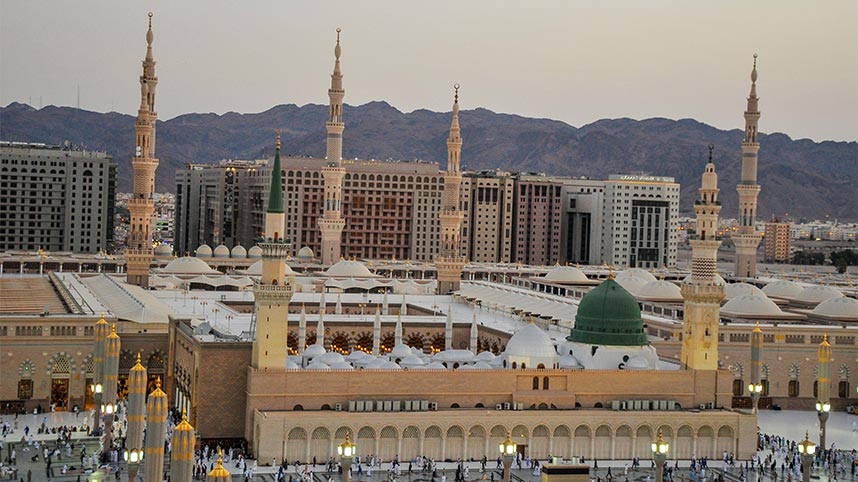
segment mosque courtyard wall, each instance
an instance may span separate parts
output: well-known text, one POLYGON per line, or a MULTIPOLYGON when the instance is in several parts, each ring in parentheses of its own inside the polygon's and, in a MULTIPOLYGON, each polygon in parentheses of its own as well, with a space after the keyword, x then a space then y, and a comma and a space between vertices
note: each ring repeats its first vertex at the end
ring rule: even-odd
POLYGON ((690 411, 634 413, 605 410, 547 410, 499 411, 492 409, 470 409, 427 412, 374 413, 270 411, 254 411, 253 445, 260 461, 287 459, 291 463, 316 460, 320 462, 336 456, 336 447, 348 433, 357 446, 357 453, 362 456, 375 455, 387 462, 397 456, 402 463, 421 454, 439 460, 480 459, 485 455, 492 464, 497 455, 497 447, 509 431, 525 455, 545 459, 550 455, 567 457, 583 456, 589 459, 630 459, 635 456, 645 459, 651 458, 650 445, 659 430, 671 445, 671 456, 689 460, 693 455, 719 459, 724 452, 733 453, 740 459, 749 459, 756 451, 757 419, 755 415, 729 410, 690 411))

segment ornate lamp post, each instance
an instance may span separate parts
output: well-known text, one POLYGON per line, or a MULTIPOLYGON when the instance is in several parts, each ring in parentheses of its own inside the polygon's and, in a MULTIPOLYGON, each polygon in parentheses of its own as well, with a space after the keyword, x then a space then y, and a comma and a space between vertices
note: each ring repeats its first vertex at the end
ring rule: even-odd
POLYGON ((669 451, 669 443, 664 440, 663 437, 662 430, 658 429, 657 438, 651 445, 651 448, 656 465, 656 482, 663 482, 664 468, 665 463, 668 451, 669 451))
POLYGON ((136 482, 139 465, 143 458, 144 454, 143 450, 139 450, 135 448, 130 450, 130 451, 126 449, 123 454, 124 460, 128 463, 129 481, 132 482, 136 482))
POLYGON ((511 438, 511 434, 509 431, 505 440, 499 444, 499 450, 501 454, 504 468, 503 478, 503 482, 510 482, 511 474, 511 465, 515 458, 517 451, 517 445, 511 438))
POLYGON ((805 440, 798 444, 798 449, 801 457, 802 467, 802 482, 810 482, 810 478, 813 461, 816 448, 815 444, 809 440, 808 433, 806 432, 805 440))
POLYGON ((103 385, 99 382, 100 383, 94 383, 90 385, 90 389, 94 395, 95 411, 93 418, 93 433, 98 433, 100 430, 101 406, 103 389, 103 385))
POLYGON ((112 450, 113 434, 113 426, 115 406, 112 402, 108 402, 101 405, 101 410, 103 414, 104 426, 105 424, 103 444, 105 452, 112 450))
POLYGON ((826 423, 829 416, 830 408, 830 375, 831 347, 827 340, 827 333, 818 348, 817 392, 817 401, 816 406, 820 427, 820 439, 819 446, 824 450, 826 446, 826 423))
POLYGON ((751 383, 747 386, 752 400, 753 406, 753 413, 758 413, 758 405, 761 394, 762 388, 762 384, 758 382, 756 383, 751 383))
POLYGON ((337 450, 341 463, 343 473, 342 478, 342 482, 349 482, 350 478, 350 467, 356 452, 356 446, 350 440, 348 432, 343 443, 338 445, 337 450))

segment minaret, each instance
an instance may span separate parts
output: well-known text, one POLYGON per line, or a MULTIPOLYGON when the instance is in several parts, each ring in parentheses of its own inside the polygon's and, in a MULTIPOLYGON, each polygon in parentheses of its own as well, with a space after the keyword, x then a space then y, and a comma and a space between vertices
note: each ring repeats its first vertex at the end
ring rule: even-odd
POLYGON ((441 230, 441 247, 440 252, 435 261, 438 279, 438 294, 446 294, 458 290, 462 271, 465 264, 465 258, 460 255, 460 240, 461 226, 464 214, 459 208, 459 195, 461 182, 460 157, 462 142, 458 116, 459 112, 458 99, 459 84, 454 85, 455 91, 450 132, 447 140, 448 156, 447 170, 444 176, 445 187, 443 192, 442 209, 440 214, 441 230))
POLYGON ((372 356, 380 356, 380 343, 381 321, 380 312, 377 306, 373 326, 373 337, 372 356))
POLYGON ((144 470, 144 482, 161 482, 163 477, 164 461, 164 447, 165 443, 168 405, 167 395, 161 390, 161 380, 159 376, 156 383, 156 387, 149 395, 147 403, 147 421, 145 443, 144 470))
POLYGON ((320 312, 318 321, 317 325, 315 345, 316 344, 324 348, 325 331, 324 320, 324 313, 320 312))
POLYGON ((757 249, 761 239, 760 233, 756 231, 755 226, 757 210, 757 199, 760 189, 757 179, 757 157, 759 149, 758 137, 758 121, 760 117, 756 87, 757 74, 756 65, 757 54, 754 54, 754 64, 751 76, 752 83, 745 113, 745 133, 742 145, 742 164, 741 179, 737 189, 739 197, 739 224, 738 231, 732 237, 736 252, 735 259, 735 277, 756 277, 756 259, 757 249))
POLYGON ((469 347, 471 352, 476 355, 478 351, 478 330, 476 312, 475 310, 474 312, 470 329, 470 345, 469 347))
POLYGON ((717 237, 718 217, 721 209, 718 199, 718 180, 712 157, 714 146, 709 144, 709 159, 702 177, 702 184, 699 190, 700 198, 694 205, 697 221, 697 237, 690 241, 692 248, 692 266, 691 279, 682 284, 681 289, 684 300, 684 318, 683 341, 681 352, 681 364, 689 369, 704 370, 718 370, 718 333, 720 314, 720 304, 724 297, 724 287, 717 279, 717 252, 721 242, 717 237))
POLYGON ((389 314, 389 308, 387 292, 386 290, 383 295, 382 302, 382 314, 386 316, 389 314))
POLYGON ((127 428, 126 447, 130 452, 132 449, 143 450, 143 432, 145 424, 145 409, 147 382, 147 372, 145 367, 141 363, 140 353, 138 352, 136 363, 129 372, 128 387, 127 428))
POLYGON ((300 316, 299 322, 298 345, 297 349, 299 356, 303 354, 306 344, 306 311, 304 306, 302 303, 302 310, 300 316))
POLYGON ((338 292, 337 299, 335 306, 335 314, 341 315, 343 312, 341 297, 341 296, 340 292, 339 294, 338 292))
POLYGON ((395 336, 394 345, 395 346, 401 345, 403 340, 403 328, 401 315, 397 315, 397 320, 395 325, 394 338, 395 336))
POLYGON ((345 170, 342 166, 342 136, 344 129, 343 116, 343 101, 345 92, 343 88, 343 78, 340 66, 341 47, 340 42, 340 29, 337 28, 337 43, 335 47, 335 65, 331 80, 331 87, 328 91, 330 103, 329 119, 326 124, 327 136, 327 164, 322 170, 324 181, 324 190, 323 213, 318 221, 322 236, 321 247, 321 260, 323 265, 332 265, 341 258, 341 236, 346 222, 341 216, 342 189, 345 170))
POLYGON ((287 340, 288 330, 288 307, 293 294, 292 285, 285 280, 286 270, 286 260, 290 246, 288 241, 283 238, 285 223, 280 154, 280 137, 278 133, 268 201, 264 238, 258 244, 262 250, 262 276, 254 287, 256 318, 256 334, 252 349, 252 367, 259 369, 285 369, 288 352, 287 340))
POLYGON ((153 248, 153 236, 155 224, 154 213, 154 192, 155 172, 159 162, 155 157, 155 131, 157 116, 155 109, 155 98, 158 79, 155 73, 155 64, 152 47, 153 40, 152 21, 153 14, 149 12, 149 26, 146 38, 148 46, 143 65, 143 72, 139 79, 141 87, 141 100, 135 125, 136 137, 136 145, 135 154, 132 160, 133 176, 133 198, 127 202, 130 215, 130 232, 128 238, 128 246, 125 251, 127 278, 128 283, 148 288, 149 268, 154 255, 153 248))
POLYGON ((172 436, 171 447, 170 482, 191 482, 193 475, 195 447, 195 429, 187 422, 187 414, 183 413, 181 422, 174 428, 172 436))
POLYGON ((407 316, 407 305, 406 296, 404 293, 402 296, 402 301, 399 314, 403 316, 407 316))

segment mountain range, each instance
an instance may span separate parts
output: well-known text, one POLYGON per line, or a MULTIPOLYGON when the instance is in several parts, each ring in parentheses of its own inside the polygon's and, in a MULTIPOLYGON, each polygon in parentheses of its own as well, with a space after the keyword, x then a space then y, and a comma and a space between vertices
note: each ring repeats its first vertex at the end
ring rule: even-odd
MULTIPOLYGON (((577 128, 560 121, 497 113, 481 108, 459 112, 463 138, 462 163, 465 169, 543 172, 550 175, 604 178, 611 174, 645 173, 673 177, 681 184, 681 212, 691 213, 710 143, 715 145, 714 158, 718 174, 723 217, 737 217, 736 185, 740 174, 742 129, 724 131, 691 119, 605 119, 577 128)), ((155 190, 175 192, 175 172, 190 162, 211 163, 224 159, 255 159, 273 154, 275 128, 282 131, 283 155, 325 156, 327 105, 279 105, 261 113, 187 114, 157 123, 156 155, 160 159, 155 190)), ((826 214, 842 220, 858 220, 858 142, 815 141, 775 133, 759 135, 759 217, 820 218, 826 214)), ((134 148, 134 117, 114 112, 100 113, 73 108, 49 106, 37 110, 25 104, 13 103, 0 108, 0 136, 2 140, 59 144, 65 141, 111 153, 119 166, 118 191, 131 191, 132 174, 130 161, 134 148)), ((384 101, 345 107, 344 157, 433 161, 444 167, 450 114, 422 110, 403 113, 384 101)))

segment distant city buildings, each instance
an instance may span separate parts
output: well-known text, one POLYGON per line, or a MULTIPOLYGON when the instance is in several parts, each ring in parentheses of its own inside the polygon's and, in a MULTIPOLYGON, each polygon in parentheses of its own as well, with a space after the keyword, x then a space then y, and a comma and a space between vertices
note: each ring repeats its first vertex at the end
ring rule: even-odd
POLYGON ((111 156, 103 152, 80 150, 67 146, 9 142, 0 142, 0 251, 28 250, 33 251, 40 249, 53 252, 97 253, 103 251, 112 252, 116 166, 111 156))

